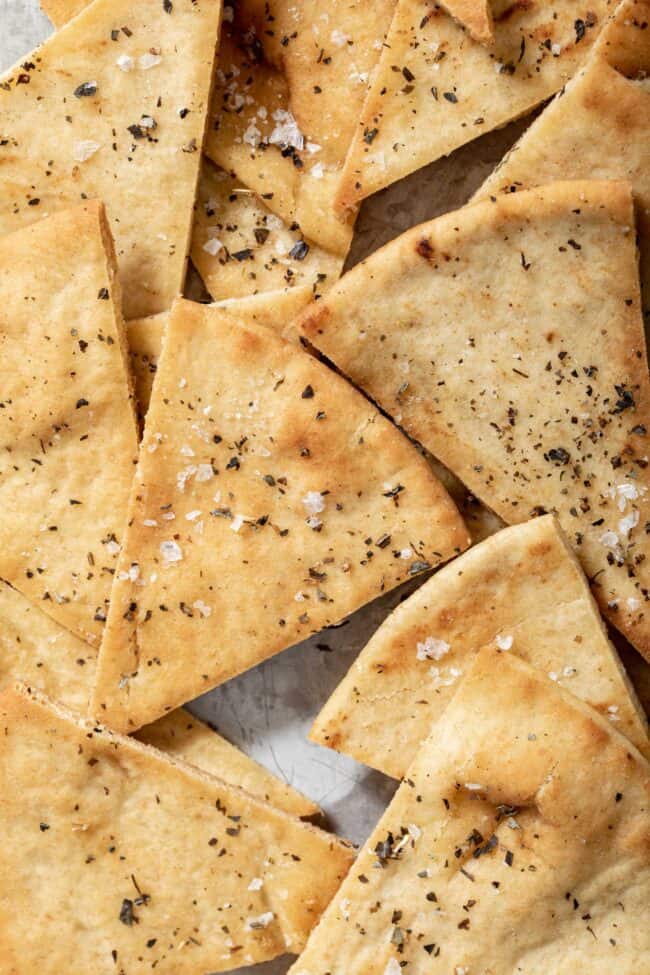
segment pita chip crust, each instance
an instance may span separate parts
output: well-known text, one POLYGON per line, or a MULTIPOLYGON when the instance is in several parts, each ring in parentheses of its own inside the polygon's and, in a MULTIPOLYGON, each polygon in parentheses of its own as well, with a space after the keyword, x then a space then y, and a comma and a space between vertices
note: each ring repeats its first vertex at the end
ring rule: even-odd
POLYGON ((0 469, 0 575, 56 620, 90 643, 99 643, 126 516, 128 495, 137 457, 137 436, 113 247, 102 204, 92 202, 55 215, 0 239, 0 347, 4 373, 0 433, 3 460, 0 469))
POLYGON ((389 588, 464 549, 470 539, 455 506, 414 447, 355 390, 316 359, 261 326, 246 325, 214 307, 180 301, 174 307, 159 365, 131 497, 128 534, 111 597, 111 607, 91 709, 116 727, 131 731, 343 617, 389 588))
POLYGON ((644 921, 650 889, 650 767, 642 755, 601 716, 514 655, 484 650, 408 770, 408 775, 304 949, 290 975, 397 975, 405 963, 411 975, 474 973, 573 975, 577 971, 606 975, 613 970, 630 975, 642 970, 650 950, 650 932, 644 921))
POLYGON ((466 143, 525 114, 561 88, 579 68, 615 3, 606 0, 570 2, 563 0, 494 5, 494 42, 487 46, 473 39, 442 9, 422 0, 400 0, 377 68, 374 73, 339 186, 337 202, 342 209, 353 207, 366 197, 466 143))
POLYGON ((440 4, 458 23, 466 27, 472 38, 484 44, 488 44, 494 41, 494 25, 490 0, 447 0, 440 4))
POLYGON ((341 841, 191 766, 78 717, 23 686, 0 694, 2 788, 0 792, 0 819, 4 834, 13 838, 4 848, 0 869, 3 895, 0 901, 0 966, 10 975, 54 975, 68 969, 72 958, 78 972, 104 972, 113 967, 113 957, 129 975, 144 975, 154 969, 162 975, 194 975, 199 971, 226 971, 300 949, 308 933, 340 883, 353 856, 341 841))
MULTIPOLYGON (((10 687, 19 679, 26 682, 78 712, 86 712, 95 673, 97 651, 44 613, 9 585, 0 581, 0 690, 10 687)), ((217 776, 232 785, 237 786, 291 814, 303 817, 318 815, 319 809, 313 802, 279 779, 185 710, 180 709, 139 731, 140 740, 217 776)))
POLYGON ((0 234, 5 234, 85 198, 98 198, 105 202, 115 239, 126 319, 166 311, 183 286, 195 195, 221 12, 221 0, 175 0, 168 13, 162 0, 96 0, 0 80, 0 108, 3 142, 0 159, 0 234))
POLYGON ((615 15, 600 35, 585 65, 530 127, 475 195, 474 201, 502 192, 510 192, 559 179, 625 179, 632 185, 635 201, 641 260, 641 282, 646 307, 650 304, 650 107, 650 34, 646 26, 650 18, 650 4, 645 0, 629 0, 620 5, 615 15))
MULTIPOLYGON (((297 340, 293 323, 297 315, 306 307, 313 295, 311 287, 304 285, 285 290, 264 292, 242 298, 223 299, 214 306, 244 322, 261 325, 270 328, 286 339, 297 340)), ((158 361, 162 348, 165 330, 171 313, 167 312, 159 315, 130 321, 127 325, 128 342, 135 385, 135 390, 138 412, 142 423, 148 409, 158 361)))
POLYGON ((310 736, 316 742, 341 751, 396 778, 402 778, 431 727, 445 710, 479 649, 489 643, 507 648, 596 709, 647 755, 649 751, 647 722, 606 631, 584 576, 553 516, 549 515, 502 530, 445 566, 391 613, 369 641, 315 721, 310 736))
POLYGON ((650 583, 646 523, 650 520, 647 433, 650 428, 650 392, 640 302, 632 198, 625 183, 577 182, 553 184, 466 207, 409 231, 346 275, 319 303, 306 310, 301 323, 306 337, 440 460, 507 523, 518 523, 544 511, 555 512, 587 575, 601 609, 640 651, 650 658, 650 614, 645 610, 650 583))
POLYGON ((343 267, 343 257, 331 253, 304 237, 298 225, 289 226, 266 206, 253 192, 223 170, 206 161, 202 168, 198 192, 191 250, 192 260, 212 298, 216 301, 307 284, 319 293, 338 279, 343 267))

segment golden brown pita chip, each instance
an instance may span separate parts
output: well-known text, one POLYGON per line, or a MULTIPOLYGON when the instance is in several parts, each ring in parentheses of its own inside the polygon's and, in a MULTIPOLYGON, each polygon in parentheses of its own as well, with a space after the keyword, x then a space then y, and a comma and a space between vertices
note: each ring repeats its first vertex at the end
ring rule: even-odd
POLYGON ((642 755, 601 716, 512 654, 483 651, 440 721, 432 729, 393 800, 294 966, 291 975, 396 975, 405 970, 413 975, 480 973, 540 973, 606 975, 613 970, 630 975, 642 970, 650 952, 650 930, 644 920, 650 890, 649 821, 650 767, 642 755))
POLYGON ((0 873, 5 896, 0 907, 0 967, 13 975, 54 974, 69 970, 71 959, 79 972, 123 971, 138 975, 155 971, 165 975, 188 975, 229 970, 299 949, 351 863, 351 852, 340 841, 187 764, 78 717, 25 687, 0 694, 0 756, 4 781, 0 801, 0 821, 4 835, 12 838, 3 851, 0 873))
POLYGON ((120 729, 134 729, 343 617, 389 588, 462 550, 468 543, 467 532, 453 503, 412 445, 355 390, 316 359, 261 326, 247 325, 213 307, 179 301, 174 307, 159 365, 131 498, 129 533, 112 593, 110 617, 101 652, 92 709, 120 729))
MULTIPOLYGON (((238 299, 228 299, 215 303, 216 307, 244 322, 256 324, 271 328, 284 338, 295 339, 293 324, 294 319, 308 303, 313 294, 311 287, 304 285, 285 290, 265 292, 238 299)), ((158 315, 130 321, 127 326, 128 340, 139 415, 143 421, 148 409, 159 356, 162 348, 164 332, 169 320, 169 312, 158 315)))
POLYGON ((2 119, 0 158, 0 233, 5 234, 85 198, 100 198, 106 205, 115 240, 127 319, 165 311, 183 286, 200 154, 208 108, 215 50, 221 12, 221 0, 176 0, 169 6, 158 0, 96 0, 0 80, 0 115, 2 119))
POLYGON ((582 572, 554 518, 549 515, 500 531, 446 566, 395 609, 374 634, 316 720, 310 735, 312 740, 348 754, 396 778, 402 778, 435 720, 444 712, 480 647, 493 642, 526 660, 610 719, 643 753, 650 753, 647 723, 607 634, 582 572))
POLYGON ((364 0, 306 0, 296 5, 272 0, 268 3, 237 2, 231 21, 224 26, 217 83, 213 100, 214 116, 207 133, 206 153, 216 162, 262 196, 270 209, 288 223, 297 222, 304 236, 344 260, 352 238, 352 215, 336 216, 333 202, 344 162, 366 94, 369 77, 378 60, 395 5, 395 0, 376 0, 370 13, 364 0))
POLYGON ((91 643, 99 643, 126 516, 127 504, 137 453, 137 437, 113 248, 102 204, 89 203, 53 216, 0 239, 0 349, 3 365, 3 388, 0 427, 2 462, 0 469, 0 575, 58 621, 91 643))
MULTIPOLYGON (((536 120, 476 194, 475 199, 482 199, 499 192, 510 192, 559 179, 624 179, 630 182, 634 193, 641 254, 641 279, 644 292, 650 290, 650 104, 650 31, 646 28, 650 17, 650 4, 645 0, 628 0, 620 5, 613 20, 605 27, 584 67, 536 120)), ((650 305, 650 294, 644 293, 645 303, 650 305)))
MULTIPOLYGON (((44 613, 9 585, 0 581, 0 690, 12 685, 20 678, 78 712, 86 712, 94 679, 97 651, 44 613)), ((185 710, 179 709, 140 731, 138 737, 143 741, 195 765, 294 815, 313 816, 319 811, 315 804, 265 769, 185 710)))
POLYGON ((340 183, 337 203, 343 208, 354 206, 371 194, 491 130, 525 114, 561 88, 579 68, 614 4, 608 0, 589 0, 512 3, 502 0, 492 5, 494 16, 494 42, 487 47, 473 39, 440 8, 424 0, 400 0, 364 105, 340 183))
POLYGON ((327 296, 304 313, 304 334, 507 523, 517 523, 548 510, 556 513, 590 580, 600 608, 639 650, 650 657, 650 615, 646 609, 650 582, 646 525, 650 520, 647 434, 650 429, 649 382, 641 314, 632 201, 628 186, 612 182, 557 183, 470 206, 409 231, 348 274, 327 296))
POLYGON ((203 166, 199 186, 191 250, 192 260, 212 298, 216 301, 305 284, 312 286, 315 292, 321 292, 337 280, 343 267, 343 258, 333 254, 303 237, 299 228, 293 229, 267 207, 254 193, 224 171, 206 161, 203 166))

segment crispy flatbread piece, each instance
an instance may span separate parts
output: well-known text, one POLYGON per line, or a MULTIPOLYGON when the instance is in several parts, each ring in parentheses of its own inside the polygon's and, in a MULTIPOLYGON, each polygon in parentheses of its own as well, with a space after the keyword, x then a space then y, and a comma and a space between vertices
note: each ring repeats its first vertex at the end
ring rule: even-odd
POLYGON ((304 0, 299 4, 282 2, 237 2, 231 23, 225 23, 211 121, 205 147, 210 158, 263 197, 270 209, 288 223, 296 222, 305 236, 344 260, 352 238, 352 213, 337 216, 333 204, 345 158, 359 118, 371 74, 378 61, 395 6, 395 0, 376 0, 370 13, 365 0, 304 0))
POLYGON ((137 455, 137 435, 113 246, 102 204, 92 202, 57 214, 0 239, 0 350, 3 366, 3 390, 0 414, 1 465, 0 470, 0 575, 55 619, 89 642, 99 643, 127 512, 127 503, 137 455))
MULTIPOLYGON (((12 685, 20 678, 80 713, 86 712, 95 673, 97 651, 52 619, 6 583, 0 581, 0 690, 12 685)), ((319 809, 315 804, 261 766, 185 710, 180 709, 139 731, 138 737, 143 741, 195 765, 294 815, 304 817, 318 815, 319 809)))
POLYGON ((650 768, 642 755, 601 716, 514 655, 487 650, 483 652, 419 752, 407 776, 292 970, 290 975, 396 975, 404 969, 414 975, 475 973, 571 975, 578 971, 607 975, 613 970, 630 975, 643 970, 650 953, 650 930, 645 922, 650 891, 650 768))
MULTIPOLYGON (((286 339, 297 339, 293 322, 313 296, 312 287, 303 284, 290 289, 259 293, 245 298, 227 299, 215 303, 215 307, 247 323, 262 325, 270 328, 286 339)), ((169 313, 162 313, 156 316, 131 320, 126 326, 139 415, 143 421, 149 406, 153 384, 162 347, 165 329, 169 319, 169 313)))
POLYGON ((347 615, 382 592, 463 550, 470 540, 456 507, 413 446, 356 391, 319 361, 261 326, 247 325, 213 307, 181 301, 175 304, 159 364, 131 497, 129 532, 112 593, 110 618, 101 651, 92 711, 123 730, 133 730, 347 615))
POLYGON ((640 302, 632 197, 627 185, 606 181, 557 183, 470 206, 408 231, 351 272, 319 302, 304 312, 303 333, 507 523, 520 522, 545 511, 556 512, 593 586, 600 608, 639 650, 650 657, 650 615, 646 609, 650 579, 646 525, 650 520, 650 479, 647 468, 650 392, 640 302))
POLYGON ((310 735, 313 740, 347 754, 394 777, 403 778, 420 745, 447 706, 480 647, 495 641, 542 671, 603 714, 644 753, 649 753, 647 722, 604 627, 585 578, 554 517, 548 515, 497 533, 445 566, 396 609, 377 630, 317 718, 310 735))
POLYGON ((260 292, 308 284, 320 293, 338 279, 343 267, 343 258, 331 253, 304 237, 299 228, 293 229, 267 207, 254 193, 224 171, 205 161, 202 170, 197 199, 191 250, 192 260, 210 294, 215 301, 242 297, 260 292))
POLYGON ((645 0, 630 0, 620 5, 613 20, 603 29, 585 66, 534 122, 473 198, 482 200, 498 192, 511 192, 559 179, 624 179, 630 182, 634 192, 641 258, 641 275, 645 306, 650 305, 650 117, 650 31, 646 28, 650 18, 650 4, 645 0))
POLYGON ((11 836, 0 861, 0 966, 10 975, 54 975, 69 970, 71 958, 78 972, 107 972, 114 968, 136 975, 157 971, 163 975, 188 975, 229 970, 300 949, 308 933, 340 883, 353 856, 339 840, 179 760, 115 734, 24 689, 9 689, 0 696, 0 820, 4 836, 11 836))
POLYGON ((0 234, 7 234, 53 211, 92 197, 105 202, 115 240, 126 319, 165 311, 182 289, 221 11, 221 0, 176 0, 170 5, 158 0, 97 0, 0 79, 0 234))
POLYGON ((338 203, 343 208, 352 207, 371 194, 491 130, 525 114, 560 89, 579 68, 614 4, 611 0, 590 0, 512 3, 501 0, 491 4, 494 16, 494 42, 487 46, 475 40, 439 7, 425 0, 400 0, 377 69, 374 73, 339 186, 338 203))

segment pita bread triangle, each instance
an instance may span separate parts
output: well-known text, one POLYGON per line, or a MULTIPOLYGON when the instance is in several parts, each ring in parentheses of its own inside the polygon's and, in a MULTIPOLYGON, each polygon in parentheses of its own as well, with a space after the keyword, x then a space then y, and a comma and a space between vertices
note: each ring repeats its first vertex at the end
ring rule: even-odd
MULTIPOLYGON (((265 292, 243 298, 225 299, 215 304, 220 310, 248 323, 258 324, 272 329, 283 337, 297 340, 292 325, 294 319, 308 303, 313 293, 309 286, 304 285, 285 290, 265 292)), ((127 328, 128 340, 139 416, 144 420, 149 404, 158 361, 162 348, 165 329, 169 321, 170 313, 162 313, 156 316, 129 321, 127 328)))
POLYGON ((595 708, 644 753, 650 755, 647 722, 604 627, 585 578, 555 519, 549 515, 500 531, 446 565, 392 612, 371 638, 315 721, 310 737, 318 743, 334 748, 397 778, 403 778, 420 745, 451 700, 479 649, 490 642, 509 649, 595 708))
POLYGON ((13 842, 3 851, 2 878, 12 891, 0 907, 0 964, 3 971, 24 975, 37 971, 50 975, 65 970, 72 957, 81 972, 119 970, 139 975, 155 970, 163 975, 194 975, 198 972, 226 971, 300 949, 309 931, 332 896, 352 860, 351 849, 329 835, 193 767, 74 715, 27 687, 6 690, 0 697, 2 770, 11 787, 2 789, 0 823, 13 842))
POLYGON ((395 975, 404 968, 413 975, 435 972, 568 973, 579 970, 603 975, 615 968, 628 974, 641 970, 650 950, 650 932, 643 920, 650 894, 649 828, 650 768, 639 752, 597 713, 512 654, 483 650, 451 703, 416 756, 406 778, 290 972, 294 975, 395 975))
POLYGON ((99 198, 105 202, 115 238, 126 319, 165 311, 182 288, 221 11, 221 0, 176 0, 170 5, 158 0, 96 0, 0 80, 0 113, 2 117, 2 166, 0 174, 0 233, 7 234, 49 213, 88 198, 99 198))
POLYGON ((111 612, 102 647, 91 710, 118 728, 131 731, 340 619, 387 589, 464 549, 470 539, 456 508, 417 450, 355 390, 314 358, 261 326, 247 325, 213 307, 180 301, 174 307, 158 369, 131 497, 128 532, 111 597, 111 612))
POLYGON ((641 258, 641 281, 646 306, 650 304, 650 149, 650 86, 647 77, 650 67, 650 34, 646 27, 650 16, 650 4, 645 0, 629 0, 620 5, 615 15, 601 33, 585 65, 530 127, 473 198, 484 199, 496 193, 509 192, 559 179, 624 179, 630 182, 634 191, 641 258))
MULTIPOLYGON (((24 680, 79 712, 87 711, 95 671, 97 651, 54 620, 4 582, 0 582, 0 689, 10 686, 18 679, 24 680)), ((139 739, 217 776, 230 784, 244 788, 250 793, 294 815, 303 817, 316 815, 319 807, 273 775, 188 712, 180 708, 157 722, 142 729, 138 734, 139 739)))
POLYGON ((3 463, 0 468, 0 575, 49 615, 90 643, 99 643, 127 510, 127 502, 137 454, 137 436, 113 247, 102 204, 93 202, 59 213, 0 239, 0 344, 4 373, 0 431, 3 463))
MULTIPOLYGON (((220 41, 219 62, 205 147, 206 155, 220 168, 223 179, 234 178, 256 194, 262 203, 286 224, 286 231, 300 232, 316 253, 327 252, 329 264, 337 259, 342 265, 351 243, 353 219, 336 213, 332 205, 345 158, 366 93, 369 74, 375 66, 393 14, 395 0, 376 0, 371 19, 363 2, 341 4, 339 0, 305 0, 299 5, 244 0, 227 6, 220 41)), ((83 7, 81 0, 42 0, 41 6, 57 26, 65 22, 83 7)), ((225 224, 243 220, 248 200, 240 201, 234 220, 224 219, 225 224)))
POLYGON ((343 256, 333 254, 304 236, 297 224, 287 225, 252 192, 223 170, 216 167, 206 160, 203 165, 199 185, 191 249, 192 260, 212 298, 216 301, 307 284, 313 287, 315 294, 320 293, 339 278, 344 262, 343 256))
POLYGON ((337 201, 342 209, 356 206, 361 200, 470 141, 525 114, 560 89, 579 68, 615 4, 607 0, 569 2, 557 0, 544 4, 494 4, 494 42, 487 46, 475 40, 441 9, 417 0, 400 0, 377 68, 374 73, 340 182, 337 201))
POLYGON ((636 648, 650 658, 650 615, 646 609, 650 584, 646 522, 650 521, 647 433, 650 428, 650 393, 640 301, 631 192, 624 183, 577 182, 557 183, 466 207, 408 231, 349 273, 322 300, 305 311, 302 326, 305 336, 507 523, 518 523, 544 511, 555 512, 589 579, 600 607, 636 648))

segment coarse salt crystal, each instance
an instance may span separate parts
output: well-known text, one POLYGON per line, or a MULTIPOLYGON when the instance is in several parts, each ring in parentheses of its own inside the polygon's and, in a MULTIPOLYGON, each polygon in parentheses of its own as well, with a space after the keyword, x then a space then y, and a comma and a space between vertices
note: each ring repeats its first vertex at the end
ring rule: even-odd
POLYGON ((450 645, 443 640, 437 639, 433 637, 427 637, 424 642, 417 642, 416 659, 422 661, 428 659, 432 659, 438 661, 448 653, 450 649, 450 645))
POLYGON ((191 521, 195 521, 202 513, 199 509, 188 512, 185 516, 186 520, 191 521))
POLYGON ((634 510, 619 520, 618 527, 619 532, 623 537, 627 538, 631 530, 638 524, 640 516, 638 510, 634 510))
POLYGON ((312 491, 308 491, 306 495, 302 498, 302 502, 308 514, 313 515, 319 514, 325 510, 325 502, 323 496, 320 492, 312 491))
POLYGON ((274 913, 269 911, 264 913, 257 917, 249 918, 245 926, 249 929, 259 929, 268 927, 274 919, 274 913))
POLYGON ((397 961, 392 957, 388 962, 384 970, 384 975, 402 975, 402 971, 401 967, 397 961))
POLYGON ((165 541, 160 544, 160 550, 165 563, 171 564, 182 560, 183 556, 182 550, 176 541, 171 540, 165 541))
POLYGON ((210 617, 212 611, 211 607, 206 604, 206 603, 199 599, 192 604, 193 608, 197 609, 204 618, 210 617))
POLYGON ((633 597, 629 597, 626 602, 629 610, 634 611, 638 610, 641 604, 637 598, 633 597))
POLYGON ((511 649, 513 644, 513 635, 504 635, 498 634, 495 641, 498 648, 503 651, 507 651, 511 649))
POLYGON ((91 140, 81 140, 74 143, 73 152, 74 159, 79 162, 85 162, 101 149, 101 144, 91 140))
POLYGON ((214 477, 214 470, 211 464, 203 463, 197 464, 196 473, 196 482, 206 482, 210 480, 214 477))
POLYGON ((216 256, 223 248, 222 242, 215 237, 207 240, 203 245, 203 250, 212 256, 216 256))
POLYGON ((248 886, 248 891, 257 891, 261 889, 263 885, 263 880, 260 878, 253 878, 248 886))
POLYGON ((133 70, 134 64, 134 60, 129 56, 125 54, 121 54, 116 60, 116 64, 121 70, 125 72, 129 72, 133 70))
POLYGON ((140 56, 138 60, 139 65, 142 70, 148 70, 160 64, 162 60, 160 56, 147 51, 146 53, 140 56))

